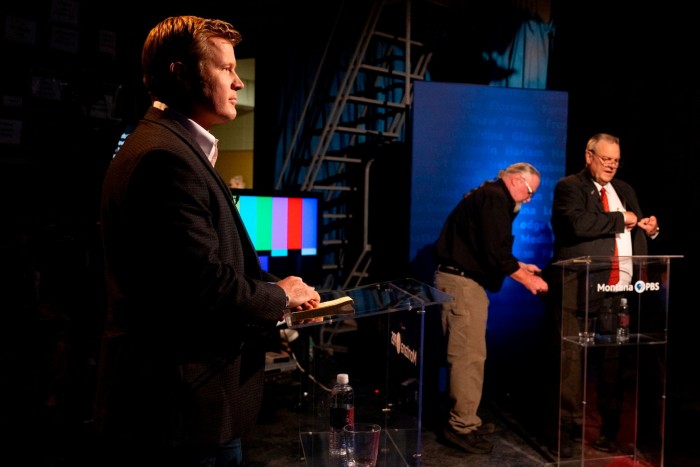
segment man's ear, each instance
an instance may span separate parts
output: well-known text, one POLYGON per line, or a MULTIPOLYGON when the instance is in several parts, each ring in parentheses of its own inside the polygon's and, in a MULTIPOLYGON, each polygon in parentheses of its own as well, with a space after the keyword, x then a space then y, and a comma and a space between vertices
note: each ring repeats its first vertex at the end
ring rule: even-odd
POLYGON ((518 181, 519 181, 517 177, 513 174, 510 174, 509 177, 509 181, 511 186, 514 188, 516 187, 518 181))
POLYGON ((170 72, 183 89, 191 89, 191 83, 190 79, 186 65, 178 61, 170 64, 170 72))

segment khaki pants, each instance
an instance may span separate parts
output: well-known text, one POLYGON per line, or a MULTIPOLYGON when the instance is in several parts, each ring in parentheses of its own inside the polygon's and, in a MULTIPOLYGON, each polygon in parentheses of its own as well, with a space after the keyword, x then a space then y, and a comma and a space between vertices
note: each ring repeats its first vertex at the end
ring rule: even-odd
POLYGON ((488 315, 489 300, 484 288, 469 278, 437 271, 435 275, 435 287, 453 296, 455 300, 442 304, 442 321, 443 331, 447 339, 447 361, 449 365, 449 394, 453 404, 450 412, 449 423, 456 432, 466 434, 478 428, 481 424, 481 420, 477 413, 481 400, 483 387, 484 369, 486 357, 486 326, 488 315))

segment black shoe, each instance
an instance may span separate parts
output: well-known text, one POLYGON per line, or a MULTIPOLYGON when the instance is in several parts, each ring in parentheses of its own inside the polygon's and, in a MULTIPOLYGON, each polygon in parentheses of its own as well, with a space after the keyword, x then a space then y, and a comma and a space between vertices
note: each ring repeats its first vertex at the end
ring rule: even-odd
POLYGON ((574 424, 571 428, 570 432, 571 440, 575 442, 579 442, 582 441, 583 427, 582 425, 578 424, 574 424))
POLYGON ((599 451, 608 453, 617 451, 617 445, 615 440, 606 436, 602 435, 592 444, 593 448, 599 451))
POLYGON ((549 444, 547 448, 548 450, 553 456, 561 458, 569 458, 573 457, 573 445, 569 438, 563 435, 560 443, 557 439, 552 440, 549 444))
POLYGON ((460 434, 454 431, 449 425, 444 428, 443 433, 446 440, 451 443, 459 447, 469 453, 476 454, 487 454, 491 452, 493 448, 493 444, 484 439, 475 431, 473 431, 467 434, 460 434))

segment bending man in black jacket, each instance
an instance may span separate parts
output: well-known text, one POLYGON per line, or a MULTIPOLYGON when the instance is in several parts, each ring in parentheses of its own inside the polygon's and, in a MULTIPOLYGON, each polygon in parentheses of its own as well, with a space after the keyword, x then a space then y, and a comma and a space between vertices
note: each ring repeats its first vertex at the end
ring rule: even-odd
POLYGON ((450 367, 449 380, 449 393, 453 403, 444 433, 446 439, 469 453, 484 454, 491 452, 493 445, 481 435, 493 432, 493 424, 483 424, 477 413, 481 401, 486 353, 486 328, 489 301, 486 291, 499 292, 506 277, 510 277, 520 283, 534 294, 547 292, 548 284, 536 274, 540 272, 538 265, 521 263, 512 253, 513 242, 512 225, 522 203, 528 203, 541 184, 538 169, 527 163, 516 163, 501 171, 495 180, 487 181, 464 196, 445 221, 435 247, 437 269, 434 280, 435 287, 453 296, 455 300, 442 305, 443 329, 447 337, 447 361, 450 367))

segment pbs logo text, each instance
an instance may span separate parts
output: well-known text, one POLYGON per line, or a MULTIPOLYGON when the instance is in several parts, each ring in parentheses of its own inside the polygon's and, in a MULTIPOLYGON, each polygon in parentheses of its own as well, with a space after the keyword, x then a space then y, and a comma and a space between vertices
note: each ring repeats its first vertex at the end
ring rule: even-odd
POLYGON ((661 287, 659 282, 645 282, 640 280, 634 283, 634 288, 635 292, 640 293, 647 291, 660 291, 661 287))

